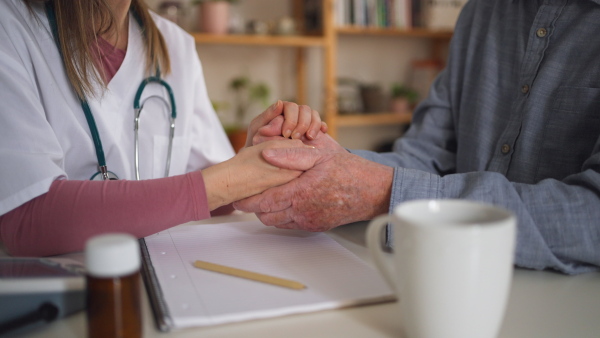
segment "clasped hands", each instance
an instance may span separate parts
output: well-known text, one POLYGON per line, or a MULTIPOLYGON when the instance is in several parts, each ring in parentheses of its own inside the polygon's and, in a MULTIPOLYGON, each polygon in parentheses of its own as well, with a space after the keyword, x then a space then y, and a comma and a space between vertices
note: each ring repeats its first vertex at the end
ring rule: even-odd
POLYGON ((317 112, 306 106, 299 106, 293 103, 279 101, 251 122, 245 149, 261 147, 262 158, 269 164, 290 173, 289 180, 273 186, 262 192, 234 203, 236 209, 246 212, 254 212, 265 225, 288 229, 299 229, 309 231, 325 231, 340 225, 358 221, 371 219, 380 214, 388 212, 394 168, 370 161, 350 153, 326 133, 326 126, 322 125, 317 112), (290 125, 303 126, 300 130, 306 130, 305 134, 291 129, 290 125), (312 116, 310 127, 305 123, 312 116))

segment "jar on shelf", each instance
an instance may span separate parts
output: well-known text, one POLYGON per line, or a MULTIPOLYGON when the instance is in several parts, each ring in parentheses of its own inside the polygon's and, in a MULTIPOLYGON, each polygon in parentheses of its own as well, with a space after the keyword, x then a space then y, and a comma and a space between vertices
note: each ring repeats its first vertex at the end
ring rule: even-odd
POLYGON ((200 31, 210 34, 221 35, 228 34, 229 30, 230 6, 230 2, 224 0, 222 1, 200 1, 198 11, 199 25, 200 31))
POLYGON ((158 14, 182 27, 184 26, 185 15, 185 11, 182 3, 178 1, 162 1, 158 6, 158 14))
POLYGON ((379 85, 375 84, 364 84, 360 86, 360 93, 362 100, 363 109, 365 113, 380 113, 384 111, 384 106, 385 98, 382 89, 379 85))

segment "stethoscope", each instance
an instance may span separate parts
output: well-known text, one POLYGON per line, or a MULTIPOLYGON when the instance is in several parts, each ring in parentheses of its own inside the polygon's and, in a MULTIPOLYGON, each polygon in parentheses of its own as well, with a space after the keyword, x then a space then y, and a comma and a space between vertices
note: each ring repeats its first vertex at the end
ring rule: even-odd
MULTIPOLYGON (((151 76, 143 80, 136 93, 133 104, 134 108, 134 163, 136 180, 140 180, 139 171, 139 140, 138 136, 140 117, 145 103, 151 99, 159 99, 168 110, 170 105, 171 113, 169 117, 170 121, 169 132, 169 140, 165 170, 165 177, 169 176, 169 171, 171 159, 175 127, 176 113, 176 107, 172 88, 160 76, 160 69, 156 69, 156 76, 151 76), (140 102, 141 96, 147 84, 156 83, 165 88, 168 94, 170 103, 161 96, 157 95, 151 95, 140 102)), ((81 106, 88 124, 95 149, 99 171, 92 175, 90 180, 119 180, 118 176, 114 173, 108 170, 100 137, 95 121, 87 100, 84 97, 80 99, 81 106)), ((58 29, 53 2, 48 0, 45 5, 48 19, 55 42, 59 51, 62 56, 62 51, 58 34, 58 29)), ((135 12, 132 13, 139 25, 143 28, 142 22, 135 12)))

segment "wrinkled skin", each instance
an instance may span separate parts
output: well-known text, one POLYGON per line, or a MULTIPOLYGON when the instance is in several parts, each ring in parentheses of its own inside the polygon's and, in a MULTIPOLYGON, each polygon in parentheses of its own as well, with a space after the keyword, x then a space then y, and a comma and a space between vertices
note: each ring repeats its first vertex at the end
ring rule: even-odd
MULTIPOLYGON (((388 211, 393 175, 393 168, 366 160, 348 152, 330 137, 323 132, 312 140, 302 139, 306 143, 316 148, 283 148, 263 150, 263 157, 266 161, 281 168, 305 171, 302 175, 286 184, 266 190, 262 193, 234 203, 234 208, 247 212, 255 212, 258 218, 266 225, 289 229, 299 229, 309 231, 325 231, 340 225, 362 220, 367 220, 388 211)), ((277 135, 282 119, 276 118, 258 131, 253 139, 258 143, 283 137, 277 135)))
POLYGON ((234 210, 227 203, 256 194, 270 187, 285 183, 301 174, 301 172, 294 170, 287 170, 269 165, 262 157, 262 151, 270 147, 306 147, 300 140, 312 140, 321 132, 327 132, 327 125, 322 121, 318 112, 304 105, 279 100, 254 119, 248 129, 248 135, 245 147, 233 158, 203 170, 209 206, 212 215, 218 215, 230 213, 234 210), (268 139, 259 135, 259 129, 280 137, 272 139, 270 146, 265 144, 268 139), (255 143, 256 147, 252 146, 254 137, 263 141, 255 143), (276 124, 270 123, 274 119, 278 119, 276 124))

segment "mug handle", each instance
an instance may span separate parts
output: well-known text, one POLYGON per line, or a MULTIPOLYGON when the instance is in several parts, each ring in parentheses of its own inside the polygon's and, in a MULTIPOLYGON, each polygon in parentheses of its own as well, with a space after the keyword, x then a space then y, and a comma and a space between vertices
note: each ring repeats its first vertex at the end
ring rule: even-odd
POLYGON ((391 254, 385 254, 381 247, 381 229, 389 223, 391 219, 390 214, 384 214, 373 219, 369 224, 366 234, 366 243, 375 264, 382 274, 392 289, 397 293, 396 284, 392 272, 394 269, 392 262, 385 256, 391 256, 391 254))

